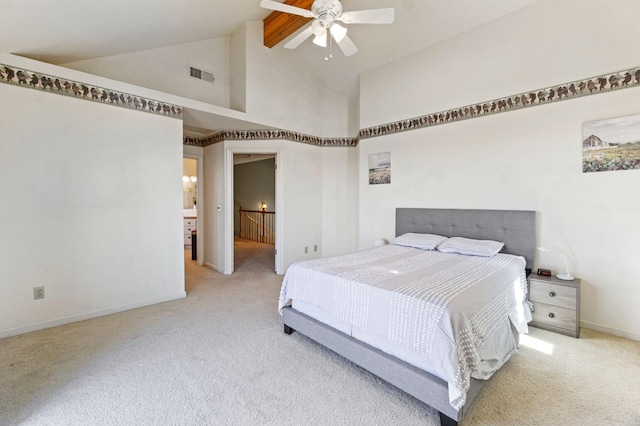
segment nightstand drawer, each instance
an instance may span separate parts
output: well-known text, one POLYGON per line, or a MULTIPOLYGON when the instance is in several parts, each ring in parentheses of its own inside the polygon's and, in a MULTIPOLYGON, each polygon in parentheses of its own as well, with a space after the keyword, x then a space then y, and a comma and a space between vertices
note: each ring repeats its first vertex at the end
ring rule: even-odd
POLYGON ((196 224, 197 220, 194 218, 186 219, 185 217, 184 221, 184 225, 187 226, 196 226, 196 224))
POLYGON ((533 303, 534 307, 532 314, 533 319, 530 325, 578 338, 579 337, 580 307, 580 293, 581 281, 577 279, 570 281, 565 281, 552 277, 537 276, 531 275, 529 279, 529 300, 533 303))
POLYGON ((530 325, 534 326, 538 325, 552 327, 556 329, 563 330, 572 335, 576 335, 577 323, 576 310, 547 304, 539 302, 533 302, 534 306, 534 309, 532 313, 533 321, 530 325))
POLYGON ((577 301, 577 292, 576 288, 557 285, 538 281, 534 279, 530 279, 530 300, 535 303, 540 302, 547 304, 569 308, 575 311, 577 301))

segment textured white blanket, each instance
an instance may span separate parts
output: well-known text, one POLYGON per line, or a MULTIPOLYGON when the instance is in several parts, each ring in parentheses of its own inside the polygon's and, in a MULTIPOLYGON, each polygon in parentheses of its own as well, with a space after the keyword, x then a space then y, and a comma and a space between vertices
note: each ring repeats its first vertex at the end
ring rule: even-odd
POLYGON ((391 245, 337 257, 301 262, 290 266, 284 278, 279 303, 279 311, 291 300, 308 303, 359 329, 378 336, 417 353, 429 360, 432 370, 449 383, 450 403, 459 410, 464 404, 472 373, 480 368, 480 349, 490 335, 509 318, 520 332, 526 330, 525 302, 527 287, 524 271, 525 261, 522 257, 500 254, 490 257, 465 256, 391 245))

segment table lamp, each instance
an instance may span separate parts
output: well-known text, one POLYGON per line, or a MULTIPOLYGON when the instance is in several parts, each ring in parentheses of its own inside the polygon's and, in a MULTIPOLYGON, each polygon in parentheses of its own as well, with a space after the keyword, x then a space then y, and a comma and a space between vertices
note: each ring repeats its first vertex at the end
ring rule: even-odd
POLYGON ((562 274, 556 274, 556 277, 561 280, 570 281, 574 280, 575 278, 570 274, 568 265, 564 256, 558 251, 553 249, 549 249, 542 247, 538 247, 538 250, 545 252, 551 252, 555 253, 560 256, 564 263, 566 271, 566 273, 562 274))

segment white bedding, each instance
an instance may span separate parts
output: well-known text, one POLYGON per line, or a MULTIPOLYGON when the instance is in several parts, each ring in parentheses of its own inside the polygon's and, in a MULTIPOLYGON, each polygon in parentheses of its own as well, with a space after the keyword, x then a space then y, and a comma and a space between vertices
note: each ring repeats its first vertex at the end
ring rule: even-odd
POLYGON ((453 408, 460 409, 464 404, 471 376, 485 380, 504 363, 515 349, 515 343, 509 329, 509 319, 518 332, 524 332, 531 317, 526 305, 525 261, 522 257, 502 254, 491 257, 467 256, 388 245, 343 256, 296 263, 289 268, 284 278, 279 303, 279 311, 290 301, 302 311, 352 336, 436 375, 449 383, 449 398, 453 408))

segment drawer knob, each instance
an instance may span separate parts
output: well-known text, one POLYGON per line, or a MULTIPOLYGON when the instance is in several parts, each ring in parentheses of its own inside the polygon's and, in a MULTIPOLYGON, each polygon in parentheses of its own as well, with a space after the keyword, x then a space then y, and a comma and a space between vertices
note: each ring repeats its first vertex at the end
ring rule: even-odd
POLYGON ((555 316, 555 314, 554 313, 550 313, 548 314, 549 318, 554 318, 555 316))
POLYGON ((551 297, 555 297, 556 295, 557 294, 553 291, 551 291, 550 293, 549 291, 549 296, 551 297))

